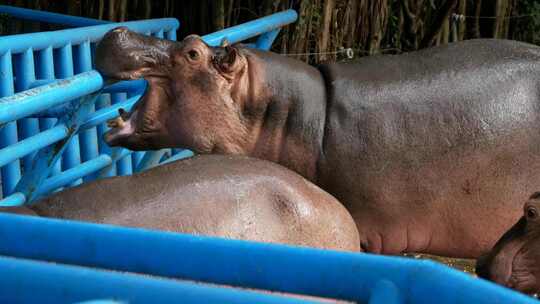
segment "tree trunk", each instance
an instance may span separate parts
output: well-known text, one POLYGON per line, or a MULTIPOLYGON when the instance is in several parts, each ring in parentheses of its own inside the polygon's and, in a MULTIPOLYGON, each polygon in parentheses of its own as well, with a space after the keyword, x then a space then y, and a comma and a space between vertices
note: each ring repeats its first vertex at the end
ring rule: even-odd
POLYGON ((98 13, 98 19, 101 20, 103 19, 104 11, 104 0, 99 0, 98 13))
POLYGON ((127 0, 121 0, 119 4, 120 5, 119 12, 119 21, 122 22, 126 21, 126 14, 127 4, 127 0))
POLYGON ((388 14, 387 0, 383 0, 381 1, 375 1, 371 2, 370 15, 372 17, 370 29, 369 44, 368 48, 369 54, 373 54, 378 53, 380 48, 380 44, 383 38, 385 32, 388 14))
POLYGON ((227 20, 226 21, 226 26, 229 27, 232 25, 232 16, 234 0, 229 0, 228 7, 226 15, 227 20))
POLYGON ((116 21, 116 0, 109 0, 108 11, 108 20, 111 21, 116 21))
POLYGON ((419 46, 422 48, 426 48, 434 44, 436 37, 441 31, 445 22, 448 18, 451 13, 457 5, 458 0, 447 0, 444 4, 440 9, 436 15, 435 20, 431 25, 419 46))
MULTIPOLYGON (((324 0, 322 25, 319 43, 319 52, 327 52, 328 50, 329 34, 332 16, 332 12, 335 5, 335 0, 324 0)), ((319 58, 321 62, 322 61, 326 60, 327 56, 322 53, 319 58)))
POLYGON ((492 34, 494 38, 503 38, 506 18, 506 12, 508 5, 508 1, 506 0, 496 0, 495 5, 495 14, 496 18, 493 24, 492 34))
POLYGON ((476 1, 475 12, 475 16, 473 26, 473 38, 479 38, 481 37, 480 26, 480 18, 482 6, 482 0, 478 0, 476 1))
POLYGON ((444 22, 443 22, 440 34, 441 35, 440 44, 448 44, 450 35, 449 28, 449 21, 448 17, 446 18, 445 18, 444 22))
MULTIPOLYGON (((458 30, 457 39, 458 41, 464 40, 466 32, 466 20, 463 18, 456 22, 457 30, 458 30)), ((465 0, 460 0, 459 2, 458 9, 458 13, 463 16, 467 15, 467 1, 465 0)))
POLYGON ((225 18, 224 20, 225 14, 225 5, 224 0, 217 0, 213 1, 213 10, 214 14, 213 18, 214 22, 214 29, 217 30, 221 30, 221 29, 225 28, 225 18))
POLYGON ((349 8, 350 6, 349 24, 349 28, 347 38, 346 46, 349 47, 354 47, 356 35, 357 20, 358 20, 357 16, 358 12, 358 1, 356 0, 350 0, 348 6, 349 8))
POLYGON ((148 19, 151 18, 152 10, 152 5, 151 0, 145 0, 144 3, 144 9, 145 13, 144 15, 144 19, 148 19))

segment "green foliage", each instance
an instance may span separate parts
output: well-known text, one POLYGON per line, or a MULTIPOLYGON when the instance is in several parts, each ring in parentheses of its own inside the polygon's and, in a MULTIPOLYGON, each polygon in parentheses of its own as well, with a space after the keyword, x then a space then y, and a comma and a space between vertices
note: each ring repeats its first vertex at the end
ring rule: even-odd
POLYGON ((526 23, 528 25, 528 29, 531 35, 530 39, 531 42, 536 44, 540 44, 540 2, 538 2, 534 1, 534 2, 527 3, 526 8, 526 14, 531 15, 530 20, 530 21, 526 23))
POLYGON ((513 39, 518 40, 529 42, 535 44, 540 45, 540 0, 523 0, 518 3, 516 11, 517 18, 514 19, 514 23, 515 29, 512 36, 513 39))

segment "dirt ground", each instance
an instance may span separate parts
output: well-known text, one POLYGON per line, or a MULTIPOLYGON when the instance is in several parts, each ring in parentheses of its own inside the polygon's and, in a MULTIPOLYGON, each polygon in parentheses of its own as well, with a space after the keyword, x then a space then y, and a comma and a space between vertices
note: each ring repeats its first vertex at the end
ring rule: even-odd
POLYGON ((448 266, 470 274, 475 275, 475 267, 476 261, 473 259, 462 259, 450 258, 432 255, 424 254, 405 254, 405 256, 413 258, 430 259, 444 264, 448 266))

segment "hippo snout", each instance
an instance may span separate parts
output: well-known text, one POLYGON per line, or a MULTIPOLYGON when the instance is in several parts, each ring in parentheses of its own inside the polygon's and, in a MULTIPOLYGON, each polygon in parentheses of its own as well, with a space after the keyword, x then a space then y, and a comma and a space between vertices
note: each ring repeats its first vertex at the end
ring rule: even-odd
POLYGON ((96 69, 106 77, 120 79, 134 79, 142 77, 146 74, 154 74, 167 65, 167 60, 169 57, 169 51, 174 44, 173 41, 166 40, 144 35, 134 32, 123 26, 115 28, 106 33, 97 46, 95 56, 96 69))

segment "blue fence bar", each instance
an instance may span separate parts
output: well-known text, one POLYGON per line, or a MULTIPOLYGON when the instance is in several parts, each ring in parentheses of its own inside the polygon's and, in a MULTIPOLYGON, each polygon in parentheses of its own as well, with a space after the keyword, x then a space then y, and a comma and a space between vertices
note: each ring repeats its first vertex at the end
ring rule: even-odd
POLYGON ((110 149, 110 155, 112 159, 112 164, 104 168, 98 172, 97 173, 98 178, 100 178, 107 177, 112 175, 116 175, 118 174, 114 171, 117 170, 116 162, 131 154, 131 151, 128 150, 123 148, 114 148, 110 149))
POLYGON ((18 206, 23 205, 26 201, 26 196, 20 192, 16 192, 9 195, 1 200, 0 201, 0 206, 18 206))
MULTIPOLYGON (((12 63, 12 56, 10 50, 5 50, 4 52, 0 51, 0 78, 0 97, 10 96, 14 93, 14 89, 12 63)), ((5 108, 2 104, 0 114, 0 148, 4 148, 16 143, 18 139, 16 122, 12 121, 11 116, 2 120, 2 115, 11 114, 9 108, 5 108)), ((12 191, 20 178, 20 164, 18 159, 1 168, 2 184, 2 192, 3 196, 9 195, 12 191)))
MULTIPOLYGON (((16 76, 15 87, 16 92, 27 90, 34 81, 35 79, 34 62, 34 58, 32 49, 28 49, 22 53, 15 56, 15 69, 14 71, 16 76)), ((39 120, 32 118, 26 118, 18 121, 18 130, 19 140, 27 138, 39 132, 39 120)), ((36 152, 32 152, 23 158, 23 168, 27 168, 31 166, 31 162, 36 152)))
MULTIPOLYGON (((132 174, 132 161, 131 157, 126 157, 119 160, 116 165, 117 169, 117 175, 123 176, 132 174)), ((126 94, 124 93, 112 93, 111 96, 111 102, 113 106, 117 106, 120 108, 123 106, 118 106, 120 104, 121 105, 125 103, 126 101, 126 94)), ((118 116, 118 111, 114 114, 114 118, 118 116)))
MULTIPOLYGON (((23 156, 45 147, 58 141, 66 137, 68 133, 67 128, 61 124, 40 133, 8 146, 0 150, 0 166, 3 166, 23 156)), ((27 169, 31 167, 31 164, 25 167, 27 169)))
POLYGON ((148 31, 153 32, 161 30, 168 31, 174 31, 178 28, 179 24, 178 20, 171 18, 165 18, 161 19, 156 19, 118 23, 114 23, 103 25, 63 30, 51 32, 33 33, 0 37, 0 53, 10 49, 12 53, 20 53, 30 48, 34 50, 39 50, 50 47, 55 48, 64 47, 68 42, 75 46, 85 41, 94 42, 100 40, 103 35, 110 30, 119 26, 126 26, 132 30, 138 32, 143 32, 148 31))
MULTIPOLYGON (((53 49, 49 47, 44 49, 37 52, 36 61, 36 78, 40 79, 40 82, 44 82, 50 83, 54 81, 55 77, 54 71, 53 54, 53 49)), ((56 118, 39 118, 40 126, 40 130, 44 131, 52 127, 56 124, 57 120, 56 118)), ((61 161, 54 165, 53 174, 58 174, 61 170, 61 161)), ((34 81, 34 86, 39 81, 34 81)), ((45 83, 42 85, 46 85, 45 83)))
MULTIPOLYGON (((70 77, 74 75, 72 44, 69 43, 56 50, 55 54, 55 74, 57 78, 66 78, 70 77)), ((61 166, 63 171, 67 170, 78 165, 81 161, 81 156, 79 142, 79 138, 78 134, 73 134, 70 139, 61 160, 61 166)), ((76 185, 82 183, 82 180, 78 180, 71 185, 76 185)))
POLYGON ((146 81, 144 79, 140 79, 138 80, 120 81, 110 85, 104 87, 103 89, 103 93, 108 93, 125 92, 139 94, 143 93, 145 89, 146 85, 146 81))
MULTIPOLYGON (((140 172, 156 166, 159 165, 160 162, 165 153, 167 153, 167 149, 160 149, 162 150, 153 151, 149 151, 143 154, 142 158, 136 162, 136 167, 135 172, 140 172)), ((133 153, 134 157, 137 154, 133 153)))
POLYGON ((58 188, 68 184, 84 176, 88 176, 112 164, 113 160, 109 155, 101 155, 93 159, 83 163, 76 167, 63 172, 63 173, 56 175, 45 180, 39 189, 37 197, 40 197, 58 188))
POLYGON ((215 46, 220 44, 225 37, 230 43, 234 43, 254 37, 264 33, 272 31, 285 25, 294 22, 297 18, 297 13, 293 10, 288 10, 283 12, 278 13, 232 27, 210 34, 204 36, 204 40, 210 45, 215 46))
POLYGON ((88 26, 111 23, 107 21, 88 18, 67 15, 49 12, 41 11, 9 6, 4 5, 0 5, 0 13, 4 13, 22 19, 29 19, 35 21, 39 21, 48 23, 65 25, 70 26, 88 26))
POLYGON ((54 264, 43 262, 0 256, 0 303, 71 303, 99 298, 113 298, 130 304, 143 303, 274 303, 308 303, 308 302, 276 295, 264 294, 251 291, 204 285, 184 281, 150 278, 132 274, 125 274, 81 267, 54 264))
MULTIPOLYGON (((98 99, 96 103, 96 108, 97 112, 92 115, 89 119, 82 127, 84 129, 88 125, 97 125, 98 141, 99 154, 105 154, 109 155, 112 153, 112 149, 105 143, 103 139, 103 134, 109 129, 106 125, 101 123, 101 121, 105 121, 114 117, 118 115, 118 109, 110 109, 110 94, 102 94, 98 99)), ((116 164, 113 162, 107 171, 107 174, 95 174, 94 178, 99 176, 104 177, 108 177, 116 175, 116 164)), ((135 99, 133 102, 135 103, 135 99)))
MULTIPOLYGON (((136 172, 139 172, 137 171, 140 167, 140 163, 145 155, 145 154, 152 153, 152 151, 150 151, 146 153, 141 151, 136 151, 138 152, 133 152, 131 157, 132 159, 132 170, 136 172)), ((127 92, 127 96, 128 100, 135 97, 136 96, 136 92, 127 92)), ((140 87, 144 89, 146 87, 146 83, 143 84, 145 85, 140 87)))
POLYGON ((476 303, 480 304, 505 303, 538 303, 534 299, 431 261, 366 254, 360 254, 224 239, 84 223, 14 215, 0 214, 0 233, 3 237, 0 247, 0 255, 29 259, 39 259, 61 263, 148 274, 170 278, 176 278, 221 284, 354 301, 374 303, 376 289, 388 294, 384 299, 394 298, 401 299, 407 303, 476 303))
MULTIPOLYGON (((47 109, 99 90, 103 84, 103 80, 99 73, 92 71, 77 75, 67 80, 60 80, 45 86, 32 89, 31 90, 0 98, 0 126, 8 122, 31 115, 31 114, 43 111, 47 109)), ((7 85, 2 80, 1 86, 7 85)))
POLYGON ((194 154, 192 151, 184 149, 175 153, 174 155, 161 162, 161 164, 165 164, 168 163, 185 158, 186 158, 194 156, 194 154))
MULTIPOLYGON (((96 127, 85 130, 81 130, 79 135, 80 145, 80 161, 85 162, 95 158, 99 155, 96 127)), ((92 70, 90 42, 86 41, 75 47, 74 54, 74 63, 75 73, 80 73, 92 70)), ((90 107, 90 113, 95 112, 95 107, 92 103, 90 107)), ((88 181, 92 180, 92 176, 84 177, 84 181, 88 181)))
POLYGON ((274 41, 277 37, 281 29, 277 28, 269 32, 267 32, 261 35, 257 40, 256 45, 255 43, 255 48, 266 50, 270 50, 271 47, 274 41))
POLYGON ((110 119, 114 118, 118 116, 118 109, 122 108, 127 111, 129 111, 137 101, 141 95, 136 95, 131 98, 118 103, 112 105, 112 106, 107 103, 105 107, 101 108, 90 116, 81 127, 81 130, 85 130, 91 128, 100 124, 110 119))

